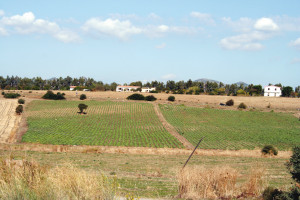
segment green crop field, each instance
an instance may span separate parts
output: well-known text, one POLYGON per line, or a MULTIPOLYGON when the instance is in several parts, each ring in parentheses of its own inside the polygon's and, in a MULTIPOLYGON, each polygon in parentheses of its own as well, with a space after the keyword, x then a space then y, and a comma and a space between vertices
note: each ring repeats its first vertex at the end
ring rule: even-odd
POLYGON ((155 112, 152 104, 144 103, 122 102, 113 102, 107 101, 103 102, 95 101, 33 101, 26 107, 26 113, 28 125, 28 130, 22 139, 22 142, 49 144, 88 145, 115 146, 155 147, 166 147, 181 148, 183 147, 177 139, 167 132, 160 122, 155 112), (79 103, 84 103, 88 105, 87 114, 83 115, 78 114, 79 109, 77 107, 79 103))
POLYGON ((207 149, 253 149, 257 147, 261 148, 263 146, 267 144, 272 144, 280 150, 287 150, 296 145, 300 145, 300 121, 290 114, 284 113, 250 111, 241 111, 223 110, 204 108, 198 108, 182 106, 160 105, 160 109, 168 122, 175 127, 178 132, 189 140, 195 146, 201 137, 205 136, 205 140, 201 143, 200 148, 207 149))

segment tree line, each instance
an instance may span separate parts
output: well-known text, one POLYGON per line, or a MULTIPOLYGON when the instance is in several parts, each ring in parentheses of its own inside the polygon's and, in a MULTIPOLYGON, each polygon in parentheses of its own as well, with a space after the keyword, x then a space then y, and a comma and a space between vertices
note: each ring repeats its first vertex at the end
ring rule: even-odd
MULTIPOLYGON (((166 83, 157 81, 148 82, 144 84, 140 81, 131 82, 129 85, 133 86, 148 87, 156 87, 156 92, 163 92, 177 94, 193 94, 198 95, 202 93, 212 95, 241 95, 258 96, 263 95, 263 87, 260 85, 255 85, 251 84, 247 85, 239 84, 225 84, 221 82, 203 82, 193 81, 190 79, 187 81, 178 81, 178 82, 171 80, 167 81, 166 83)), ((108 84, 101 81, 97 81, 92 78, 81 77, 77 78, 73 78, 69 76, 64 78, 60 77, 58 78, 44 79, 40 77, 27 78, 27 77, 24 78, 16 76, 10 76, 4 77, 0 76, 0 85, 1 89, 8 90, 69 90, 71 86, 76 86, 75 90, 79 90, 88 89, 92 91, 115 91, 119 84, 115 82, 108 84)), ((279 83, 274 85, 282 87, 282 96, 293 97, 300 97, 300 86, 293 88, 290 86, 283 86, 279 83)), ((122 85, 127 85, 126 83, 122 85)))

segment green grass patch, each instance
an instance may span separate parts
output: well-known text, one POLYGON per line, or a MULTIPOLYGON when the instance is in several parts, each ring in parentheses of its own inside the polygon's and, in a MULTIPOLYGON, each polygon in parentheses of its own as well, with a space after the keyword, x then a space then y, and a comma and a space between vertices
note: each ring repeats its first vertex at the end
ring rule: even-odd
POLYGON ((148 147, 167 147, 182 148, 181 143, 174 137, 166 131, 160 122, 155 112, 152 104, 145 103, 123 102, 113 102, 107 101, 103 102, 95 101, 87 101, 84 103, 88 105, 87 114, 83 115, 78 114, 79 110, 77 106, 82 101, 32 101, 28 106, 26 111, 28 126, 28 130, 21 140, 24 142, 33 143, 52 144, 79 145, 121 146, 148 147))
POLYGON ((160 108, 167 121, 175 127, 178 132, 189 140, 192 144, 196 145, 201 137, 206 136, 199 148, 208 149, 248 149, 261 148, 265 145, 270 144, 281 150, 288 150, 300 142, 300 122, 298 119, 287 113, 283 113, 250 111, 241 111, 223 110, 204 108, 199 108, 182 106, 160 105, 160 108))

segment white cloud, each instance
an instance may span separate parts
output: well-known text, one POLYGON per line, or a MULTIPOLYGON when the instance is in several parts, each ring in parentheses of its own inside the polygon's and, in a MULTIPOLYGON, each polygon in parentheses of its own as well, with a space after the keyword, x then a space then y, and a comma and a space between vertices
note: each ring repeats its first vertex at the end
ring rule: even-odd
POLYGON ((274 17, 274 21, 277 23, 280 28, 280 30, 287 31, 300 31, 300 17, 291 17, 284 15, 282 16, 280 16, 274 17))
POLYGON ((161 17, 154 13, 150 13, 148 16, 149 19, 156 20, 161 20, 161 17))
POLYGON ((300 37, 298 38, 294 41, 293 41, 289 44, 292 46, 300 49, 300 37))
POLYGON ((239 32, 248 32, 252 30, 254 24, 254 20, 251 19, 246 17, 243 17, 236 21, 231 21, 233 20, 229 17, 223 17, 222 20, 225 24, 231 27, 234 31, 239 32))
POLYGON ((258 42, 269 38, 271 36, 262 32, 254 31, 254 32, 242 34, 225 38, 224 37, 221 41, 221 46, 226 49, 231 50, 259 50, 263 48, 263 45, 258 42))
POLYGON ((65 43, 75 42, 80 41, 80 39, 78 35, 73 32, 67 30, 63 30, 58 32, 53 36, 57 39, 65 43))
POLYGON ((166 47, 166 43, 162 43, 162 44, 156 46, 157 49, 162 49, 166 47))
POLYGON ((0 27, 0 35, 5 36, 9 35, 8 34, 8 32, 6 31, 7 30, 2 27, 0 27))
POLYGON ((195 12, 191 12, 190 15, 191 16, 198 19, 201 22, 205 23, 209 25, 215 25, 215 22, 211 15, 206 13, 195 12))
POLYGON ((291 64, 296 64, 300 63, 300 58, 294 58, 291 62, 291 64))
POLYGON ((133 26, 129 20, 121 21, 117 19, 113 19, 109 18, 105 20, 104 21, 96 18, 92 18, 88 20, 87 20, 82 28, 84 31, 89 32, 95 33, 99 35, 105 35, 114 36, 122 40, 127 40, 130 36, 140 34, 144 31, 143 30, 137 27, 133 26))
POLYGON ((162 75, 162 79, 166 80, 170 80, 176 78, 176 75, 174 74, 167 74, 163 76, 162 75))
POLYGON ((2 10, 0 10, 0 16, 4 16, 5 14, 6 13, 2 10))
POLYGON ((68 30, 63 30, 65 29, 60 28, 60 26, 54 22, 42 19, 36 19, 33 13, 31 12, 27 12, 22 15, 16 15, 9 17, 3 17, 0 22, 3 26, 7 27, 11 27, 16 33, 23 34, 37 33, 42 34, 48 34, 57 39, 64 42, 75 42, 79 40, 79 36, 75 33, 68 30))
POLYGON ((267 31, 274 31, 279 30, 279 28, 277 24, 270 18, 261 18, 259 19, 258 19, 254 25, 254 27, 256 30, 267 31))

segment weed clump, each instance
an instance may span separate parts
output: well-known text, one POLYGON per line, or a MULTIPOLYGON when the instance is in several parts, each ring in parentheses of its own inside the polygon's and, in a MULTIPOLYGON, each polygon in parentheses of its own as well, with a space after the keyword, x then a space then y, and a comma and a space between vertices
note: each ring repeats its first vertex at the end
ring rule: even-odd
POLYGON ((278 150, 271 145, 267 145, 263 147, 261 151, 263 153, 261 154, 268 155, 277 155, 278 154, 278 150))
POLYGON ((231 99, 226 102, 226 106, 233 106, 234 105, 234 101, 235 100, 231 99))
POLYGON ((240 103, 238 107, 238 109, 246 109, 247 108, 246 104, 242 103, 240 103))

